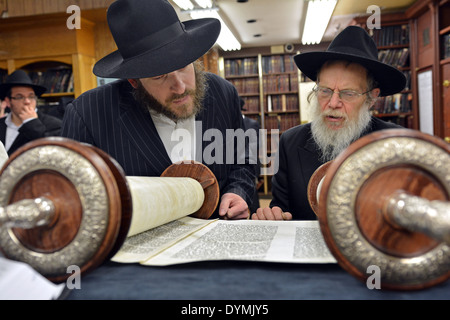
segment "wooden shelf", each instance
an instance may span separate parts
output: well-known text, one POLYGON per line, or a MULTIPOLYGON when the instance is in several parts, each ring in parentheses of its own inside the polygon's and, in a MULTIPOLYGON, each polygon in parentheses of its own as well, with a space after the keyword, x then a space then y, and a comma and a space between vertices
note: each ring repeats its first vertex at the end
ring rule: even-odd
POLYGON ((450 57, 442 60, 440 60, 440 65, 442 65, 449 64, 450 62, 450 57))
POLYGON ((450 26, 447 27, 439 31, 439 34, 442 35, 443 35, 450 32, 450 26))
POLYGON ((44 98, 61 97, 66 97, 74 96, 74 93, 72 92, 61 92, 57 93, 53 93, 49 94, 47 93, 42 95, 41 97, 44 98))
POLYGON ((74 85, 72 94, 76 97, 88 90, 96 87, 97 83, 96 76, 91 72, 96 61, 95 30, 95 23, 82 19, 82 29, 68 29, 66 25, 67 13, 57 13, 23 17, 4 18, 0 20, 0 28, 2 32, 0 36, 0 43, 8 43, 8 50, 0 51, 0 68, 6 69, 9 74, 18 69, 25 69, 31 66, 43 71, 58 64, 63 64, 72 67, 74 85))

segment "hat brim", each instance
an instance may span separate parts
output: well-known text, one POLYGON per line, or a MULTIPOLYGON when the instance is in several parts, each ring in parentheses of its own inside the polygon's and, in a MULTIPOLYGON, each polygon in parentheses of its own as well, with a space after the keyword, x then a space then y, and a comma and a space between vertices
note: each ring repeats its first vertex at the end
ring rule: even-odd
POLYGON ((93 70, 94 74, 101 77, 110 78, 134 79, 151 77, 169 73, 182 68, 198 59, 207 52, 215 44, 220 32, 221 26, 219 20, 208 18, 192 20, 183 22, 186 32, 181 36, 164 46, 129 59, 124 60, 118 50, 104 57, 96 63, 93 70))
POLYGON ((30 87, 34 89, 35 95, 39 97, 40 96, 47 91, 47 88, 42 86, 32 84, 28 83, 2 83, 4 84, 0 84, 0 100, 3 100, 6 96, 10 88, 23 86, 24 87, 30 87))
POLYGON ((313 81, 317 81, 317 73, 325 62, 331 60, 344 60, 361 64, 364 67, 371 72, 378 84, 380 91, 380 96, 387 96, 403 91, 406 85, 406 77, 401 71, 387 64, 377 61, 355 55, 333 52, 307 52, 294 56, 294 60, 298 68, 308 77, 313 81))

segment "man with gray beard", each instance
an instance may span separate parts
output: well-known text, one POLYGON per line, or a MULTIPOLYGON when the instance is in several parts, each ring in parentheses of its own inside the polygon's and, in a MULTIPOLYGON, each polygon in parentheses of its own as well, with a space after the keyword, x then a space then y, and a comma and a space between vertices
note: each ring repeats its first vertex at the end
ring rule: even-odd
POLYGON ((259 208, 251 218, 255 220, 313 220, 318 219, 310 206, 307 195, 307 188, 309 181, 315 170, 325 163, 334 159, 353 142, 365 135, 379 130, 402 127, 395 124, 386 122, 372 116, 370 110, 379 96, 391 95, 401 91, 405 86, 406 80, 402 72, 391 66, 378 61, 378 53, 375 43, 365 30, 356 26, 349 26, 341 32, 324 52, 306 52, 293 57, 301 72, 317 83, 308 97, 312 110, 312 122, 292 128, 284 133, 280 139, 278 159, 278 171, 272 178, 272 200, 269 208, 259 208))

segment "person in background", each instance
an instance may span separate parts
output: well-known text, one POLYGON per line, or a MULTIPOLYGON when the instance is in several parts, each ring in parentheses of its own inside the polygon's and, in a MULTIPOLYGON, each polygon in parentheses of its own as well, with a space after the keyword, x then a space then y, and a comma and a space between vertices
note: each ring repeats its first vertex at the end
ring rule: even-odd
POLYGON ((272 179, 272 200, 268 208, 259 208, 251 219, 290 220, 313 220, 318 219, 310 206, 307 196, 307 188, 310 178, 319 166, 334 159, 353 142, 363 136, 379 130, 401 127, 372 116, 370 110, 379 96, 391 95, 404 90, 406 79, 402 72, 391 66, 378 61, 378 52, 373 40, 365 30, 357 26, 349 26, 337 35, 325 52, 305 52, 294 57, 295 63, 302 72, 317 83, 309 97, 312 113, 312 122, 289 129, 281 135, 279 147, 279 169, 272 179))
POLYGON ((5 82, 0 85, 0 97, 2 110, 9 108, 10 112, 5 116, 0 119, 0 140, 3 144, 9 155, 25 144, 36 139, 52 136, 58 136, 61 130, 62 120, 39 111, 37 108, 37 98, 46 91, 45 87, 34 85, 26 72, 22 70, 16 70, 8 76, 5 82))
POLYGON ((198 59, 214 45, 220 33, 220 22, 216 19, 200 19, 181 22, 171 4, 165 0, 119 0, 112 3, 107 12, 108 23, 118 49, 100 60, 94 65, 94 73, 99 77, 120 79, 86 92, 66 106, 63 122, 62 136, 93 145, 105 151, 121 165, 127 176, 160 176, 167 167, 179 161, 194 160, 204 163, 214 174, 218 181, 221 197, 218 207, 211 217, 228 219, 238 219, 249 218, 248 204, 251 200, 254 184, 254 174, 252 168, 235 147, 229 149, 225 139, 227 130, 244 129, 237 90, 230 83, 216 75, 204 71, 198 59), (228 161, 226 154, 233 154, 234 160, 228 161), (217 136, 221 135, 223 144, 217 136))

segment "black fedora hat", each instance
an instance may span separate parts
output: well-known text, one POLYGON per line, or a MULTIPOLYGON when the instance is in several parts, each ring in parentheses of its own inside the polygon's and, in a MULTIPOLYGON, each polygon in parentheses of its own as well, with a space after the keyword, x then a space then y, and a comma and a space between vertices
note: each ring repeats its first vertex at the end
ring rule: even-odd
POLYGON ((344 60, 360 64, 372 73, 380 89, 380 96, 385 96, 397 93, 403 90, 406 84, 406 78, 401 71, 387 64, 383 63, 378 60, 378 50, 375 43, 368 33, 363 28, 356 26, 349 26, 336 36, 329 46, 326 51, 316 52, 307 52, 299 54, 294 57, 294 61, 300 70, 313 81, 317 81, 317 73, 325 62, 331 60, 344 60))
POLYGON ((23 70, 16 70, 7 77, 5 82, 0 85, 0 99, 3 100, 7 95, 10 88, 18 86, 24 86, 33 88, 36 96, 40 96, 42 94, 47 90, 45 87, 33 84, 32 80, 30 78, 27 73, 23 70))
POLYGON ((193 62, 206 53, 215 43, 219 35, 221 27, 220 22, 216 19, 209 18, 186 21, 181 23, 172 5, 166 0, 116 0, 109 8, 107 14, 108 24, 117 46, 118 50, 106 56, 95 64, 93 72, 98 76, 109 78, 143 78, 161 75, 180 69, 193 62))

